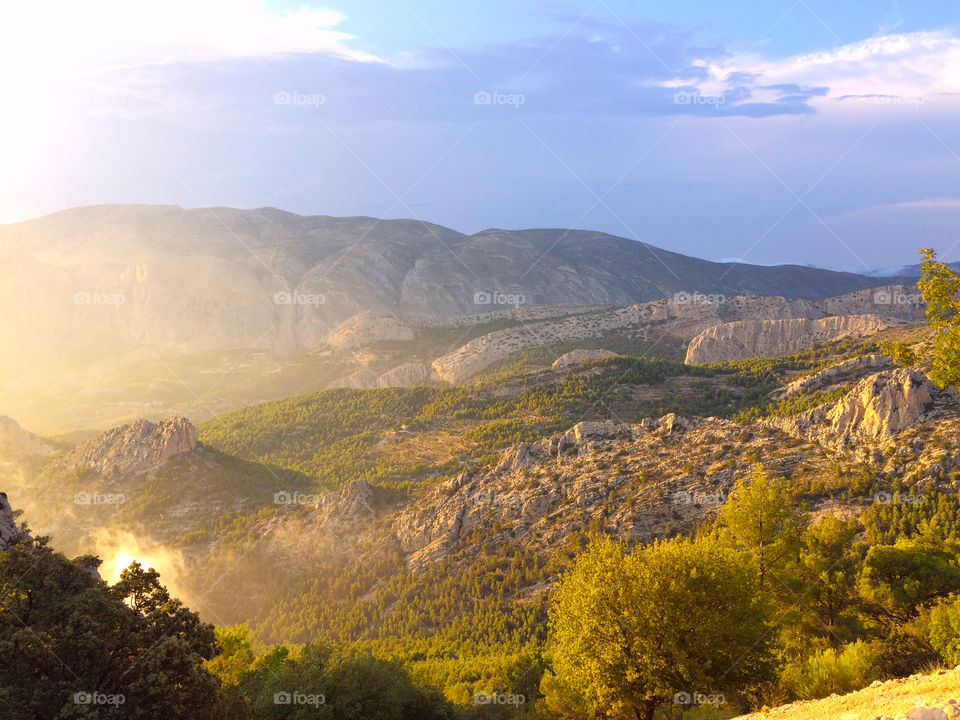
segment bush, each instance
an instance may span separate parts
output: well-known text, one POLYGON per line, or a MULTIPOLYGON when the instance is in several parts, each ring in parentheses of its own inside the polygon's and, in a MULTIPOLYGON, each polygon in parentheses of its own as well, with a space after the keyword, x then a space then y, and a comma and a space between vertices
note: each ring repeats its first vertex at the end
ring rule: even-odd
POLYGON ((932 608, 930 616, 929 638, 932 646, 947 663, 954 666, 960 664, 960 596, 952 595, 932 608))
POLYGON ((863 641, 859 640, 844 646, 839 652, 832 647, 815 653, 810 657, 794 673, 792 690, 802 699, 812 699, 825 697, 833 693, 842 694, 854 691, 864 687, 877 678, 878 674, 875 659, 868 646, 863 641))

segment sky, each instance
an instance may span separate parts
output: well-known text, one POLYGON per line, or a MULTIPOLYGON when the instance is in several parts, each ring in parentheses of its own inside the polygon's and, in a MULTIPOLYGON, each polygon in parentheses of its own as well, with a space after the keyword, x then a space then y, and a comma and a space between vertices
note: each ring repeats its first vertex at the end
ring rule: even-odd
POLYGON ((0 222, 13 222, 79 205, 103 203, 161 203, 185 206, 275 207, 303 214, 418 218, 470 233, 487 228, 561 227, 600 230, 706 259, 805 264, 864 272, 915 263, 920 246, 931 245, 948 261, 960 258, 960 3, 935 0, 820 0, 526 1, 332 0, 323 4, 254 0, 93 0, 83 3, 39 0, 0 8, 0 91, 7 100, 0 115, 0 222))

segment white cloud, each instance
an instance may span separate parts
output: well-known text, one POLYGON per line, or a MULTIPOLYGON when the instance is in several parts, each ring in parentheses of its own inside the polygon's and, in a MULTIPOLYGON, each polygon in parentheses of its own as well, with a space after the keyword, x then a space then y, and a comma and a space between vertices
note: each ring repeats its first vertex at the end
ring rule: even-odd
POLYGON ((829 50, 773 60, 753 55, 734 55, 730 60, 710 65, 709 70, 713 81, 704 86, 715 92, 728 83, 731 77, 753 76, 751 84, 757 89, 752 101, 764 99, 762 87, 773 85, 796 85, 806 87, 826 87, 830 90, 824 97, 812 99, 810 103, 822 105, 829 101, 858 99, 874 103, 892 102, 897 98, 913 100, 915 104, 949 98, 951 94, 960 93, 960 39, 941 30, 877 36, 829 50))
POLYGON ((46 80, 117 67, 174 62, 198 62, 266 56, 275 54, 328 52, 358 60, 372 60, 372 56, 349 49, 350 35, 334 29, 345 18, 335 10, 305 9, 285 13, 268 10, 263 0, 166 0, 160 3, 141 0, 92 0, 83 3, 72 0, 41 1, 5 5, 0 23, 0 59, 7 82, 23 76, 46 80))
POLYGON ((838 217, 843 218, 861 218, 867 216, 887 215, 889 214, 921 211, 936 212, 949 212, 960 211, 960 198, 933 198, 927 199, 872 205, 856 209, 845 213, 838 217))

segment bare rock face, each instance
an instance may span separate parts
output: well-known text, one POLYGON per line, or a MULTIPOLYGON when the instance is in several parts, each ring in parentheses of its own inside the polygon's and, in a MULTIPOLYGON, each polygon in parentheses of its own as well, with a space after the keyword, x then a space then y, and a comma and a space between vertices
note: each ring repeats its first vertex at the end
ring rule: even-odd
POLYGON ((14 517, 13 511, 7 497, 6 493, 0 492, 0 551, 4 551, 26 537, 26 533, 19 528, 14 517))
POLYGON ((817 342, 832 341, 875 333, 889 325, 875 314, 834 316, 817 319, 800 318, 771 320, 744 320, 717 325, 702 332, 689 342, 685 362, 691 364, 734 361, 754 357, 766 357, 788 354, 806 349, 817 342))
POLYGON ((425 363, 411 362, 406 362, 382 374, 377 378, 376 385, 379 387, 406 387, 418 385, 425 383, 431 376, 431 370, 425 363))
POLYGON ((843 435, 857 435, 874 439, 885 438, 919 423, 925 413, 931 409, 940 390, 922 372, 900 368, 890 371, 879 373, 858 383, 852 391, 832 408, 827 417, 835 431, 843 435))
MULTIPOLYGON (((658 343, 662 347, 671 345, 686 346, 713 328, 731 323, 802 319, 823 321, 818 325, 801 323, 794 327, 784 326, 784 338, 801 337, 795 344, 769 342, 770 354, 778 354, 783 346, 803 349, 813 342, 853 334, 852 329, 842 333, 835 326, 839 321, 829 319, 838 316, 867 316, 893 322, 922 322, 924 310, 921 304, 914 302, 908 286, 895 285, 875 290, 862 290, 834 297, 812 300, 776 296, 740 295, 728 298, 721 295, 692 295, 684 293, 631 306, 571 315, 563 318, 526 322, 519 326, 494 331, 473 339, 458 348, 435 359, 432 365, 439 378, 450 383, 459 383, 524 350, 566 342, 620 335, 658 343), (812 328, 812 339, 796 329, 802 327, 812 328)), ((755 341, 750 340, 727 359, 755 356, 755 341)), ((688 359, 688 362, 709 362, 714 360, 688 359)), ((865 324, 860 333, 872 332, 865 324)), ((698 345, 706 345, 712 341, 703 339, 698 345)))
POLYGON ((919 424, 945 394, 921 372, 902 368, 896 368, 877 373, 860 381, 846 396, 833 403, 828 403, 793 417, 771 421, 792 435, 805 437, 829 444, 837 440, 857 439, 883 440, 919 424))
POLYGON ((53 447, 37 436, 24 429, 13 418, 6 416, 0 416, 0 460, 5 456, 16 458, 47 455, 53 451, 53 447))
POLYGON ((391 312, 380 310, 368 310, 357 314, 346 320, 324 338, 324 342, 337 349, 350 349, 363 346, 382 341, 409 341, 415 338, 415 331, 391 312))
POLYGON ((186 417, 174 416, 156 424, 143 419, 111 429, 101 435, 78 446, 65 457, 61 464, 67 468, 87 467, 102 473, 114 473, 143 472, 156 467, 174 456, 193 450, 197 445, 197 430, 186 417))
POLYGON ((551 367, 555 370, 560 370, 591 361, 597 361, 617 356, 617 353, 603 349, 576 349, 562 355, 553 362, 551 367))
POLYGON ((373 515, 371 503, 373 496, 373 489, 365 480, 356 480, 337 492, 323 496, 318 504, 318 509, 323 510, 327 519, 344 520, 373 515))

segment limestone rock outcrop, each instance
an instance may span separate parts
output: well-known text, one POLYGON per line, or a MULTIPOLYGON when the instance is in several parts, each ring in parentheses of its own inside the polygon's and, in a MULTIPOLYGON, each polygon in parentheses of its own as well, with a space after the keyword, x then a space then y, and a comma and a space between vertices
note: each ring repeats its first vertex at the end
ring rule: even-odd
POLYGON ((348 318, 323 338, 326 343, 336 349, 347 350, 384 341, 409 341, 415 338, 415 331, 391 312, 379 310, 367 310, 348 318))
POLYGON ((363 479, 354 481, 339 491, 323 496, 317 504, 319 510, 324 511, 326 519, 343 520, 369 516, 373 514, 373 509, 371 503, 375 490, 363 479))
POLYGON ((827 419, 836 432, 846 436, 855 435, 874 439, 885 438, 919 423, 925 414, 932 408, 940 390, 922 372, 898 368, 890 371, 879 373, 858 383, 850 393, 835 404, 828 414, 827 419))
POLYGON ((557 358, 551 365, 552 369, 557 370, 561 370, 590 361, 597 361, 617 356, 617 353, 603 349, 575 349, 564 354, 557 358))
POLYGON ((885 440, 898 433, 921 423, 940 401, 949 397, 920 371, 901 368, 895 368, 877 373, 861 380, 842 398, 789 418, 772 419, 771 423, 779 426, 790 434, 830 444, 838 440, 885 440))
POLYGON ((688 344, 685 363, 695 364, 734 361, 749 358, 783 355, 805 350, 817 342, 831 341, 872 334, 891 324, 872 314, 860 315, 844 315, 815 319, 801 318, 766 320, 743 320, 716 325, 700 333, 688 344))
POLYGON ((184 416, 175 416, 156 423, 143 419, 139 419, 129 424, 116 427, 78 446, 59 462, 65 468, 86 467, 101 473, 115 473, 119 474, 145 472, 160 465, 174 456, 191 451, 197 447, 197 432, 192 423, 184 416))

